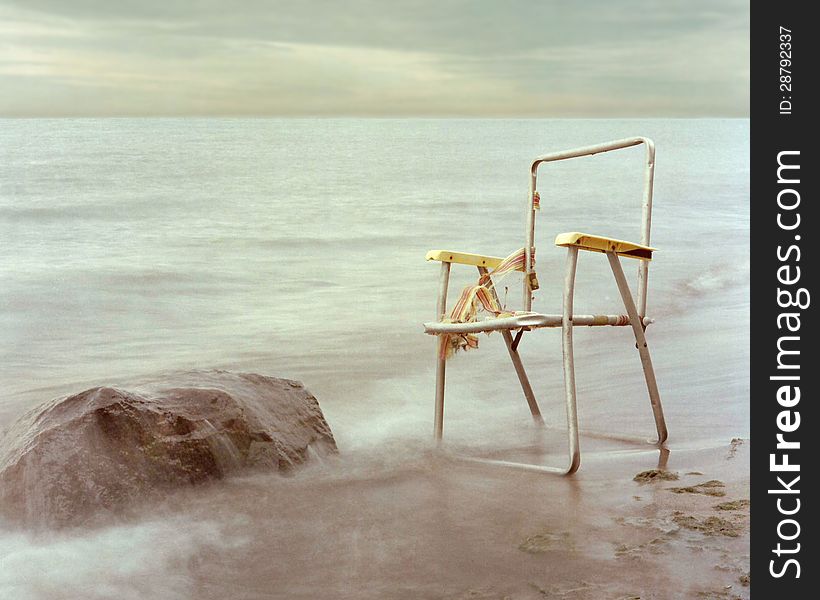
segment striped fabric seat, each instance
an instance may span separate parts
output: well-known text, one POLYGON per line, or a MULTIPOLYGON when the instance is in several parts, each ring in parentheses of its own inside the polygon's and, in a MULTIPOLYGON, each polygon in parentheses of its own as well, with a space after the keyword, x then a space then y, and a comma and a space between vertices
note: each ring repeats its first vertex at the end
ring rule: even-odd
MULTIPOLYGON (((524 271, 525 261, 525 248, 520 248, 502 260, 500 264, 491 271, 481 274, 476 284, 468 286, 463 289, 448 318, 442 320, 442 324, 448 325, 475 323, 480 309, 486 310, 494 319, 515 317, 514 313, 507 311, 501 306, 495 291, 495 283, 508 274, 514 271, 524 271)), ((459 350, 479 347, 477 334, 451 327, 452 333, 441 333, 440 356, 446 358, 459 350)), ((486 328, 479 331, 491 331, 496 328, 486 328)), ((534 248, 532 252, 534 262, 534 248)), ((498 328, 507 328, 502 325, 498 328)))

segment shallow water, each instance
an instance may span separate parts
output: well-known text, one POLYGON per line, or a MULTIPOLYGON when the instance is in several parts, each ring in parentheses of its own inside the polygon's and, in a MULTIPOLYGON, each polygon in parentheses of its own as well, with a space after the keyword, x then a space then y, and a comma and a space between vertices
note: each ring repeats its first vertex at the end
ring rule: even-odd
MULTIPOLYGON (((660 249, 650 271, 649 315, 657 318, 648 335, 675 451, 719 445, 748 434, 749 124, 746 120, 592 120, 109 119, 103 120, 5 120, 0 127, 0 380, 0 431, 26 409, 46 399, 100 383, 129 381, 169 370, 220 367, 300 379, 317 395, 340 445, 343 464, 288 479, 252 477, 181 494, 170 505, 110 528, 44 539, 19 532, 0 533, 0 588, 18 598, 87 597, 307 597, 325 582, 337 597, 441 597, 486 581, 527 580, 526 572, 504 577, 518 553, 491 549, 466 506, 478 495, 477 516, 494 521, 492 538, 518 523, 514 538, 536 527, 533 499, 513 500, 509 486, 537 487, 551 498, 542 505, 569 519, 575 513, 568 495, 577 492, 589 514, 580 530, 604 526, 593 496, 619 502, 594 475, 610 470, 606 452, 587 456, 577 483, 540 483, 524 476, 431 468, 426 446, 432 426, 433 343, 419 325, 434 316, 438 268, 422 260, 427 249, 442 248, 505 255, 523 244, 528 162, 545 151, 635 135, 652 136, 658 149, 652 244, 660 249), (451 556, 468 547, 461 563, 451 556)), ((640 229, 641 149, 542 167, 538 218, 539 293, 533 309, 558 312, 563 253, 550 242, 557 232, 578 230, 636 240, 640 229)), ((479 351, 453 359, 448 370, 448 437, 486 451, 510 439, 517 443, 528 414, 499 338, 482 338, 479 351)), ((580 418, 584 428, 649 437, 653 429, 638 362, 625 329, 576 331, 580 418)), ((545 330, 524 338, 521 348, 548 421, 562 425, 559 333, 545 330)), ((577 312, 620 312, 618 292, 600 255, 583 255, 579 263, 577 312)), ((467 268, 456 273, 451 295, 475 277, 467 268)), ((612 556, 582 552, 608 573, 612 556)), ((558 462, 564 443, 557 432, 547 458, 558 462)), ((520 280, 508 278, 512 306, 520 299, 520 280)))

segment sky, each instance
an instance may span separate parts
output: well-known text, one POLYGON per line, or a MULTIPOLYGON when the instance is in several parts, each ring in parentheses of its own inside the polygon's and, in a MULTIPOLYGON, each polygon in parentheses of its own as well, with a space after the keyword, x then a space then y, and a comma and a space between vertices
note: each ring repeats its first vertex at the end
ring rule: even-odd
POLYGON ((748 117, 749 108, 749 0, 403 0, 233 0, 0 0, 0 116, 167 116, 198 115, 275 116, 672 117, 748 117))

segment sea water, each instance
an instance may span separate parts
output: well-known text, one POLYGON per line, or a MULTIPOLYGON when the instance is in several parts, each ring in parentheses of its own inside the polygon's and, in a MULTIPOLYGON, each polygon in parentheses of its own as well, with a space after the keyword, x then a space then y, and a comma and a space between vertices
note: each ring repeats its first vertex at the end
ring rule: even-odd
MULTIPOLYGON (((318 398, 339 444, 342 460, 379 460, 381 476, 421 457, 432 431, 435 341, 423 334, 422 323, 435 317, 439 267, 423 259, 431 247, 504 256, 524 245, 529 162, 541 153, 638 135, 652 137, 658 147, 651 245, 658 249, 650 268, 647 315, 655 319, 647 334, 670 430, 670 448, 725 442, 748 435, 749 315, 749 120, 204 119, 17 119, 0 122, 0 431, 43 400, 103 383, 122 383, 181 369, 227 368, 302 380, 318 398)), ((276 532, 299 526, 299 518, 265 520, 265 541, 255 540, 257 509, 231 509, 244 494, 275 515, 290 498, 276 482, 237 482, 211 492, 208 502, 189 497, 191 511, 218 516, 190 523, 177 513, 39 545, 18 532, 0 535, 0 590, 13 590, 17 597, 176 597, 233 595, 189 563, 218 542, 220 556, 245 556, 232 569, 252 581, 265 570, 241 548, 262 548, 302 577, 318 543, 329 554, 366 543, 388 544, 385 537, 330 542, 321 527, 288 539, 289 551, 276 532), (140 578, 147 572, 164 572, 165 588, 140 578), (171 535, 168 527, 186 529, 183 537, 171 535)), ((640 241, 643 147, 542 166, 539 172, 541 207, 536 224, 538 289, 533 310, 560 313, 565 250, 552 245, 557 232, 578 231, 640 241)), ((581 423, 585 429, 650 437, 655 429, 630 328, 576 329, 576 363, 581 423)), ((480 450, 515 437, 529 414, 499 335, 481 336, 480 348, 448 362, 447 436, 480 450)), ((560 332, 546 329, 525 335, 520 347, 548 423, 563 425, 560 332)), ((624 313, 611 272, 602 255, 581 253, 575 309, 579 313, 624 313)), ((508 307, 520 308, 522 279, 515 273, 498 286, 508 307)), ((477 277, 474 268, 454 266, 450 299, 477 277)), ((637 261, 622 260, 634 291, 637 261)), ((294 497, 331 494, 318 483, 294 497)), ((342 590, 346 575, 329 566, 342 590)), ((347 520, 361 518, 352 507, 343 509, 347 520)), ((360 547, 359 567, 373 559, 360 547)), ((367 477, 351 466, 356 486, 367 477)), ((341 503, 356 496, 343 486, 341 503)), ((421 597, 419 581, 406 597, 421 597)), ((400 563, 406 550, 391 547, 400 563)))

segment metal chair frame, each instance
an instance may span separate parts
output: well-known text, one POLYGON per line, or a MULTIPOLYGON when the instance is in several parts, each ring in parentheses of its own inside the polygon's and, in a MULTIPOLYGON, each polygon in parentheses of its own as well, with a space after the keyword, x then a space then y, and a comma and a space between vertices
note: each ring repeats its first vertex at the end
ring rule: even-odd
MULTIPOLYGON (((648 273, 648 264, 654 249, 649 247, 654 180, 655 148, 653 141, 644 137, 635 137, 538 156, 531 164, 527 216, 523 297, 524 312, 511 317, 470 323, 445 323, 451 263, 475 265, 482 276, 501 258, 437 251, 428 252, 427 259, 442 261, 435 322, 425 324, 426 333, 435 335, 496 330, 500 331, 535 422, 543 426, 543 418, 518 350, 518 344, 524 332, 541 327, 561 327, 563 364, 569 459, 566 467, 559 467, 480 458, 458 457, 473 462, 514 467, 532 471, 566 475, 574 473, 580 467, 580 451, 573 343, 573 327, 578 326, 631 326, 642 365, 658 436, 652 443, 660 447, 666 440, 668 434, 657 384, 645 335, 646 326, 653 321, 646 316, 648 273), (545 163, 593 155, 641 145, 645 146, 644 187, 642 205, 641 244, 575 233, 559 235, 555 244, 567 247, 563 294, 563 306, 561 315, 548 315, 531 312, 534 270, 531 251, 534 247, 538 168, 545 163), (576 270, 579 249, 606 254, 627 315, 574 315, 573 308, 576 270), (639 259, 637 301, 634 300, 620 261, 621 256, 639 259)), ((443 437, 446 361, 437 350, 434 436, 440 448, 443 437)))

